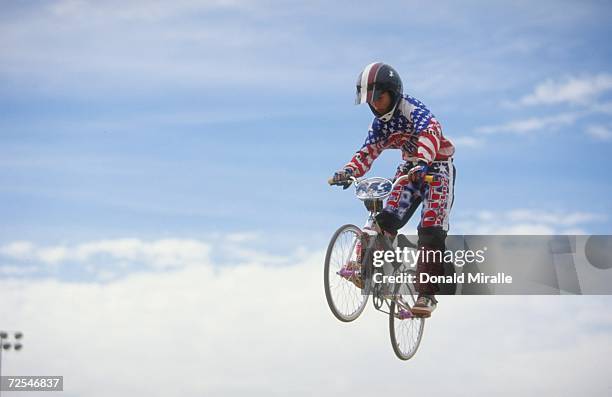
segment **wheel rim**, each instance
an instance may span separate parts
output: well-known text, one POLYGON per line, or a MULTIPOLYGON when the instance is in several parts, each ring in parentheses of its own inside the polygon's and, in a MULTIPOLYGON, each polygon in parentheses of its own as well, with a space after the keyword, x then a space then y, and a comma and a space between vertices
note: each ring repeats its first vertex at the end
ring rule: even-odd
POLYGON ((415 317, 411 315, 407 318, 401 318, 400 312, 406 310, 403 306, 412 307, 415 302, 414 293, 404 285, 402 289, 404 294, 398 294, 397 296, 403 304, 402 306, 394 301, 391 308, 390 323, 391 340, 395 353, 400 359, 407 360, 414 356, 419 346, 422 337, 425 319, 420 317, 415 317))
POLYGON ((368 296, 359 288, 350 280, 338 274, 343 267, 351 261, 355 261, 357 255, 355 247, 361 232, 356 226, 348 226, 339 231, 329 247, 326 264, 326 293, 330 307, 335 316, 343 321, 351 321, 358 317, 363 310, 367 301, 368 296))

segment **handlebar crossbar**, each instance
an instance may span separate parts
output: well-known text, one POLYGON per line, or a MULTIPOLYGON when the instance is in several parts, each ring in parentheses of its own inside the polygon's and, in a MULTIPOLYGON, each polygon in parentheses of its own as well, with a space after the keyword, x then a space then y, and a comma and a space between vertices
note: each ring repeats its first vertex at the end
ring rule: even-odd
MULTIPOLYGON (((328 184, 332 186, 337 185, 342 186, 346 184, 347 182, 354 183, 358 185, 360 181, 357 177, 350 176, 348 180, 346 181, 334 181, 333 177, 328 179, 328 184)), ((408 175, 403 175, 395 180, 395 182, 393 182, 392 191, 396 186, 398 184, 409 177, 408 175)), ((430 183, 434 181, 434 176, 432 175, 427 175, 423 178, 425 183, 430 183)))

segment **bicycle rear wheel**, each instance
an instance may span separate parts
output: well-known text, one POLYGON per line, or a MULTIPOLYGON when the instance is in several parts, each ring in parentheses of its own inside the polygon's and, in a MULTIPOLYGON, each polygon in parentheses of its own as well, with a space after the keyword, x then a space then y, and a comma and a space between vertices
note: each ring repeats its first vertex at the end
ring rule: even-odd
POLYGON ((417 350, 420 344, 424 329, 425 319, 421 317, 416 317, 410 312, 410 308, 415 304, 415 299, 416 293, 413 284, 398 284, 395 289, 394 298, 391 303, 389 317, 389 328, 392 347, 397 357, 402 360, 407 360, 413 357, 417 350))
POLYGON ((356 246, 361 236, 361 231, 357 226, 348 224, 339 228, 332 237, 327 250, 324 269, 324 286, 326 298, 330 309, 337 319, 344 322, 349 322, 355 320, 363 311, 367 302, 368 294, 364 294, 362 290, 355 285, 355 277, 359 277, 359 271, 353 270, 349 270, 349 266, 356 262, 357 257, 356 246), (356 275, 351 277, 351 271, 356 275))

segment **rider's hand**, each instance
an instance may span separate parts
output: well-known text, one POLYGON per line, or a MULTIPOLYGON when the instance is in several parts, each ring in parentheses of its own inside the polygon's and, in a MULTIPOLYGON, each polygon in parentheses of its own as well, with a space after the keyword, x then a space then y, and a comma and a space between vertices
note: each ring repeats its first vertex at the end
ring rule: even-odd
POLYGON ((353 174, 353 172, 351 169, 347 168, 336 172, 334 174, 332 180, 336 183, 346 182, 350 180, 350 178, 353 174))
POLYGON ((424 162, 419 162, 419 164, 413 167, 409 170, 407 174, 410 181, 413 182, 422 182, 428 170, 428 165, 424 162))
POLYGON ((334 173, 333 177, 331 179, 332 183, 337 185, 341 185, 346 189, 350 186, 352 182, 350 178, 351 178, 353 174, 353 170, 349 168, 345 168, 347 169, 340 170, 334 173))

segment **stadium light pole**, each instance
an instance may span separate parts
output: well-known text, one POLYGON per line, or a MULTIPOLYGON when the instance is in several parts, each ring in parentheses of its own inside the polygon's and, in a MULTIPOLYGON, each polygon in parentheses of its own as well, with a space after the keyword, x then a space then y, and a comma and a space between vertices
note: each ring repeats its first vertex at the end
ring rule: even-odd
MULTIPOLYGON (((23 333, 19 331, 12 331, 14 340, 11 344, 10 337, 10 333, 6 331, 0 331, 0 380, 2 373, 2 355, 4 350, 9 350, 12 348, 16 351, 20 351, 23 346, 21 340, 23 337, 23 333)), ((0 388, 0 397, 1 395, 1 386, 0 388)))

